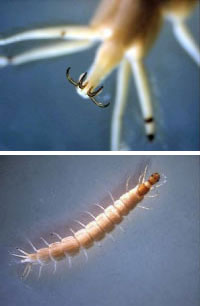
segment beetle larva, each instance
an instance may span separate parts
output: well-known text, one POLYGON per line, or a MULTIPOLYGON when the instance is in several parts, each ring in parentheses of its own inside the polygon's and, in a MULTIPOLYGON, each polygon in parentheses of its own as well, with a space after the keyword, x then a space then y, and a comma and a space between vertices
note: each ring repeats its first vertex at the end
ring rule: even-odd
POLYGON ((83 225, 83 228, 73 233, 73 235, 62 238, 57 234, 55 234, 59 237, 60 241, 49 244, 44 240, 47 245, 45 248, 37 249, 33 246, 35 253, 28 253, 20 249, 17 250, 23 254, 11 254, 21 259, 21 263, 25 263, 26 267, 24 271, 24 277, 27 277, 30 272, 33 265, 39 265, 41 269, 42 266, 50 262, 54 262, 56 268, 57 261, 61 260, 67 256, 74 256, 79 253, 81 248, 86 249, 90 248, 97 241, 103 239, 105 235, 113 230, 123 219, 130 211, 136 207, 138 203, 142 201, 144 197, 160 179, 160 174, 155 173, 150 176, 148 180, 138 184, 138 185, 129 191, 123 194, 120 198, 104 209, 104 211, 95 217, 93 221, 89 222, 87 225, 83 225))

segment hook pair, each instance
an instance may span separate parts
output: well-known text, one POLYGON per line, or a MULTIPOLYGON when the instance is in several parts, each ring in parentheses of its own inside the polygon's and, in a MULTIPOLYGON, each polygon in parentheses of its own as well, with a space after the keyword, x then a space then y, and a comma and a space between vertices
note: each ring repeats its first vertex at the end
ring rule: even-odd
MULTIPOLYGON (((88 82, 83 83, 86 78, 87 74, 87 72, 84 73, 80 79, 79 82, 75 82, 71 77, 69 73, 69 72, 71 68, 72 67, 68 67, 66 71, 66 76, 70 83, 74 85, 75 87, 79 87, 80 89, 84 89, 88 84, 88 82)), ((90 87, 90 88, 87 92, 88 97, 91 99, 94 104, 102 108, 108 107, 110 103, 105 104, 105 105, 100 102, 99 102, 94 98, 103 90, 103 86, 102 86, 95 91, 91 91, 93 90, 93 87, 90 87)))

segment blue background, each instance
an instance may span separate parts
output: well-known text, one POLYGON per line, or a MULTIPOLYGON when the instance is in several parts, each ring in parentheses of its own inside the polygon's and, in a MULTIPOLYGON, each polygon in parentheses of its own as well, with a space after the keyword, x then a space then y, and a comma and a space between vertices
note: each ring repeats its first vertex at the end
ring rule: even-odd
POLYGON ((200 217, 199 174, 199 157, 183 156, 164 156, 147 158, 132 156, 54 156, 14 156, 0 158, 0 179, 1 183, 0 194, 0 304, 6 306, 41 305, 100 306, 145 306, 199 306, 200 296, 199 253, 200 249, 199 224, 200 217), (43 270, 41 277, 38 281, 38 270, 36 266, 27 281, 21 281, 22 265, 16 264, 9 252, 15 251, 15 247, 20 247, 27 251, 32 251, 25 238, 31 239, 38 248, 45 245, 38 238, 42 236, 49 242, 56 241, 49 235, 53 230, 63 236, 70 234, 67 226, 71 226, 74 230, 78 229, 77 224, 72 220, 77 219, 83 222, 89 222, 91 218, 79 214, 85 210, 94 211, 93 203, 98 202, 105 206, 112 201, 107 196, 110 190, 116 200, 125 190, 125 182, 130 175, 130 187, 137 183, 139 171, 145 166, 146 162, 150 163, 148 174, 157 171, 166 175, 168 179, 167 183, 158 188, 159 196, 152 198, 147 198, 140 204, 153 209, 147 210, 136 208, 122 224, 124 233, 117 227, 113 234, 115 242, 108 238, 102 241, 101 247, 95 246, 88 251, 89 260, 86 264, 83 252, 72 260, 72 270, 64 261, 58 264, 57 272, 53 275, 53 264, 43 270))
MULTIPOLYGON (((116 71, 104 82, 105 87, 100 99, 111 100, 111 106, 106 109, 99 109, 87 100, 83 100, 65 78, 65 71, 68 66, 72 66, 72 74, 74 78, 78 77, 82 72, 87 71, 94 58, 96 47, 89 50, 81 53, 28 64, 16 67, 6 67, 0 70, 0 150, 109 150, 110 127, 111 117, 114 102, 116 71)), ((198 68, 181 48, 173 36, 170 23, 166 23, 154 47, 146 60, 153 89, 155 113, 158 127, 157 138, 153 144, 148 143, 144 134, 143 120, 140 114, 138 99, 133 80, 130 80, 130 89, 124 122, 123 137, 124 148, 135 150, 199 150, 199 75, 198 68)), ((47 25, 70 24, 87 24, 91 17, 99 1, 89 0, 80 1, 66 0, 31 1, 19 0, 12 1, 0 0, 0 7, 1 14, 0 23, 0 31, 4 34, 11 34, 23 29, 47 25)), ((39 42, 35 41, 0 47, 0 55, 13 55, 29 48, 45 44, 45 42, 39 42)), ((198 9, 188 21, 189 27, 196 39, 199 35, 198 26, 199 22, 198 9)))

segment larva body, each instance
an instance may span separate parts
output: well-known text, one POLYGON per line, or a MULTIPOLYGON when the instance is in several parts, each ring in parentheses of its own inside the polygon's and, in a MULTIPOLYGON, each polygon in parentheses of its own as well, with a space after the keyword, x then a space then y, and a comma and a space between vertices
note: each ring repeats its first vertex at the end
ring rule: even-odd
POLYGON ((14 255, 24 259, 21 260, 22 263, 27 263, 30 267, 34 264, 42 265, 51 261, 55 262, 60 260, 68 256, 73 256, 79 253, 81 248, 87 249, 91 247, 94 243, 96 241, 103 239, 105 235, 113 230, 117 224, 121 223, 124 217, 136 206, 151 189, 153 185, 157 183, 160 179, 160 175, 158 173, 154 173, 149 177, 148 181, 138 185, 134 188, 124 194, 117 200, 111 205, 104 209, 104 211, 97 216, 83 228, 74 233, 74 235, 68 236, 62 239, 58 242, 53 243, 48 245, 48 247, 42 248, 37 250, 33 253, 29 254, 19 249, 24 255, 14 255))

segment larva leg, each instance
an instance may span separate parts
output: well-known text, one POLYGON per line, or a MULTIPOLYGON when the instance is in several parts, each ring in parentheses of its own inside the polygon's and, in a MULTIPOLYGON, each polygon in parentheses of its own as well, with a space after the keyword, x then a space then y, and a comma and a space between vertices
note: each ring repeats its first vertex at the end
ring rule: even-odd
POLYGON ((113 196, 111 192, 109 190, 108 193, 111 199, 112 203, 113 205, 115 201, 113 196))
POLYGON ((62 241, 62 237, 58 234, 54 232, 52 232, 52 235, 56 236, 60 241, 62 241))
POLYGON ((129 183, 131 178, 130 175, 127 179, 126 184, 126 192, 130 191, 129 190, 129 183))
POLYGON ((91 42, 87 41, 76 41, 72 42, 62 42, 56 43, 52 45, 44 47, 32 49, 32 50, 25 52, 13 57, 0 57, 0 67, 3 67, 10 64, 11 65, 18 65, 37 60, 56 57, 73 53, 89 48, 92 44, 91 42))
POLYGON ((85 224, 84 224, 78 220, 74 220, 76 223, 80 225, 84 228, 86 228, 85 224))
POLYGON ((32 264, 30 263, 28 263, 25 267, 24 271, 23 272, 22 277, 24 280, 28 277, 30 273, 32 268, 32 264))
POLYGON ((139 177, 138 184, 138 185, 142 183, 143 177, 143 173, 141 173, 139 177))
POLYGON ((113 112, 112 116, 111 129, 111 151, 120 150, 121 137, 122 129, 122 125, 125 108, 127 99, 128 87, 128 82, 130 74, 130 65, 127 59, 123 59, 118 70, 116 89, 116 95, 113 112))
POLYGON ((36 248, 28 238, 27 240, 28 242, 31 246, 36 253, 38 250, 36 248))
POLYGON ((18 251, 27 256, 29 254, 23 250, 19 248, 16 248, 18 251))
POLYGON ((28 257, 24 255, 14 254, 16 253, 11 253, 11 255, 12 255, 19 258, 24 259, 26 259, 28 257))
POLYGON ((146 178, 147 168, 148 170, 148 165, 146 165, 143 173, 140 174, 138 181, 138 185, 144 183, 146 178))
POLYGON ((3 38, 0 39, 0 46, 7 45, 13 43, 15 43, 28 40, 45 39, 69 39, 84 40, 82 39, 91 40, 102 40, 104 35, 105 36, 103 32, 88 26, 69 26, 64 25, 62 26, 52 27, 37 29, 29 30, 10 36, 3 38))
POLYGON ((146 165, 144 170, 142 183, 144 183, 147 179, 148 165, 146 165))
POLYGON ((199 47, 193 37, 186 25, 182 22, 181 21, 179 22, 174 22, 174 23, 173 27, 175 36, 180 44, 183 48, 188 54, 195 62, 199 67, 200 65, 200 51, 199 47))
POLYGON ((58 262, 54 261, 54 265, 53 274, 57 273, 56 272, 57 267, 57 263, 58 262))
POLYGON ((68 256, 68 259, 69 269, 73 268, 72 267, 72 263, 71 256, 68 256))
POLYGON ((87 249, 82 248, 84 249, 82 249, 85 256, 86 262, 87 264, 88 260, 88 254, 86 250, 87 249))
POLYGON ((44 244, 48 247, 49 247, 49 243, 42 237, 39 238, 44 242, 44 244))
POLYGON ((50 250, 49 253, 50 258, 54 265, 53 271, 53 275, 56 271, 57 265, 57 261, 55 260, 51 254, 50 250))
POLYGON ((136 207, 147 210, 151 210, 152 209, 144 206, 139 205, 136 207))
POLYGON ((39 266, 38 279, 40 279, 43 266, 44 265, 41 265, 39 266))
POLYGON ((145 124, 145 128, 146 134, 149 140, 151 141, 154 139, 155 133, 155 126, 153 114, 152 99, 150 87, 148 78, 145 66, 142 59, 136 59, 129 54, 129 57, 133 73, 135 80, 137 90, 141 106, 141 108, 145 124))
MULTIPOLYGON (((85 98, 89 98, 93 92, 93 91, 100 83, 104 79, 110 74, 115 67, 119 64, 122 59, 124 54, 124 50, 123 46, 122 46, 116 42, 110 41, 111 40, 106 40, 98 49, 93 63, 90 68, 87 75, 85 75, 84 84, 85 85, 81 88, 77 87, 77 90, 79 94, 85 98), (90 93, 90 95, 87 94, 90 93)), ((100 92, 103 89, 101 88, 100 92)))
POLYGON ((158 196, 159 194, 157 191, 155 194, 151 195, 144 196, 147 198, 154 198, 158 196))

